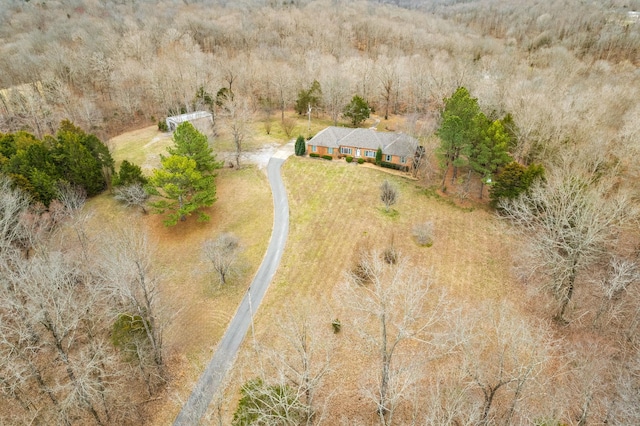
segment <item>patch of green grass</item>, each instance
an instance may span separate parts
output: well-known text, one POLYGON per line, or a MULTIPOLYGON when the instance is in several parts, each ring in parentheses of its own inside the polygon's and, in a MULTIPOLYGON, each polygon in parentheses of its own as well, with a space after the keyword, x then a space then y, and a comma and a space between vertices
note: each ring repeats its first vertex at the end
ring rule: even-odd
POLYGON ((400 214, 401 213, 397 210, 392 208, 388 210, 386 208, 382 207, 378 209, 383 215, 392 219, 393 219, 397 218, 400 214))

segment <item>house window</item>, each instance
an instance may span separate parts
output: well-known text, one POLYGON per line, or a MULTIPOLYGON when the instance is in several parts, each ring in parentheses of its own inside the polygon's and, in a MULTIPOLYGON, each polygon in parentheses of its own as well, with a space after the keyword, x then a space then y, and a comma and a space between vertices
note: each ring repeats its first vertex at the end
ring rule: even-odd
POLYGON ((317 147, 316 145, 312 145, 312 152, 317 152, 317 147))
POLYGON ((387 162, 391 162, 392 160, 392 155, 386 155, 385 157, 385 161, 387 162))
POLYGON ((407 163, 406 162, 406 156, 401 156, 400 158, 400 162, 403 164, 407 163))
POLYGON ((367 151, 369 150, 365 151, 365 157, 374 158, 375 158, 376 152, 374 151, 367 151))
POLYGON ((328 154, 333 155, 333 148, 329 147, 328 150, 328 154))
POLYGON ((340 153, 342 154, 351 155, 352 153, 352 149, 350 148, 345 147, 341 147, 340 149, 340 153))

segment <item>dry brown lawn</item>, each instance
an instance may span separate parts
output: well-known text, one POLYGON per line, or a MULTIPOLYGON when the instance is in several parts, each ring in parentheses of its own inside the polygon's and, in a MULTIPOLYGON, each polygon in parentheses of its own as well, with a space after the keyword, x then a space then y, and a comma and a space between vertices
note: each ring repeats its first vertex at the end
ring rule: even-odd
MULTIPOLYGON (((482 208, 463 209, 427 191, 415 181, 375 168, 360 165, 292 157, 282 166, 291 212, 289 237, 282 262, 255 320, 256 341, 265 346, 276 339, 278 319, 300 305, 324 317, 327 326, 342 310, 334 290, 352 263, 354 249, 361 243, 382 249, 391 243, 416 266, 433 272, 439 287, 444 288, 459 305, 490 299, 510 298, 509 253, 500 224, 482 208), (428 220, 435 223, 435 239, 432 247, 420 247, 410 238, 413 225, 428 220), (398 186, 401 195, 391 214, 386 213, 379 199, 379 186, 385 178, 398 186)), ((151 424, 168 424, 173 420, 208 361, 261 261, 271 233, 273 208, 266 175, 253 166, 238 170, 222 169, 217 179, 218 201, 207 211, 212 221, 202 224, 193 218, 172 228, 165 228, 159 215, 144 215, 118 206, 108 194, 91 200, 97 223, 140 221, 155 241, 158 270, 162 275, 163 298, 172 317, 165 340, 169 355, 170 384, 161 398, 150 403, 147 410, 151 424), (204 240, 226 231, 237 233, 244 245, 243 269, 230 286, 219 289, 201 259, 200 248, 204 240)), ((342 360, 339 369, 328 378, 327 389, 333 390, 331 415, 352 419, 367 411, 366 401, 358 397, 363 359, 351 346, 352 332, 346 330, 337 337, 336 358, 342 360)), ((118 165, 124 158, 141 165, 146 172, 159 165, 159 156, 171 142, 170 137, 153 126, 119 136, 109 142, 118 165)), ((245 343, 236 368, 230 378, 223 408, 227 424, 235 407, 242 378, 251 377, 257 364, 250 336, 245 343)), ((266 135, 261 121, 252 124, 252 140, 246 147, 254 149, 287 141, 279 126, 279 116, 274 118, 271 135, 266 135)), ((213 148, 219 152, 231 147, 222 131, 213 148)), ((297 121, 297 134, 306 129, 306 119, 288 114, 297 121)), ((313 120, 312 133, 331 123, 313 120)))
MULTIPOLYGON (((89 202, 94 220, 103 230, 106 224, 139 222, 154 242, 157 271, 161 276, 162 303, 166 306, 166 316, 170 319, 165 338, 165 343, 169 356, 168 366, 171 380, 167 389, 160 399, 149 404, 147 411, 151 424, 170 424, 177 414, 210 357, 262 260, 271 234, 273 215, 272 199, 265 173, 252 165, 238 170, 220 169, 216 180, 218 201, 204 211, 212 217, 208 223, 199 223, 194 216, 172 228, 163 226, 163 215, 142 215, 139 211, 127 209, 116 203, 108 193, 93 199, 89 202), (232 232, 238 236, 243 248, 240 271, 226 287, 222 288, 201 258, 201 247, 206 238, 215 238, 220 232, 232 232)), ((117 164, 126 159, 142 166, 146 173, 159 165, 159 157, 172 142, 170 134, 160 133, 154 125, 148 128, 126 133, 110 140, 109 144, 117 164)))
POLYGON ((124 133, 109 140, 107 144, 109 147, 116 163, 116 169, 118 169, 121 162, 125 159, 140 166, 146 174, 150 173, 152 169, 159 165, 159 154, 166 154, 166 148, 172 144, 171 134, 160 132, 157 128, 157 124, 144 128, 124 133))
MULTIPOLYGON (((327 328, 334 318, 344 313, 335 291, 337 285, 343 281, 345 271, 352 266, 354 249, 361 243, 382 250, 391 243, 417 267, 431 271, 438 287, 446 291, 451 301, 459 307, 483 301, 512 298, 509 245, 496 218, 481 208, 463 209, 427 191, 416 182, 371 168, 344 162, 292 157, 282 166, 291 212, 290 232, 283 259, 255 321, 256 339, 259 346, 269 347, 277 338, 279 321, 298 306, 307 307, 311 316, 323 316, 327 328), (435 224, 435 237, 433 247, 420 247, 411 238, 413 224, 431 219, 435 224), (391 214, 387 214, 379 198, 379 185, 387 178, 400 189, 400 197, 391 214)), ((346 329, 336 336, 338 346, 334 357, 341 362, 335 373, 330 376, 324 390, 334 392, 331 405, 328 424, 339 424, 338 419, 349 419, 348 425, 357 419, 367 425, 373 419, 360 415, 371 412, 371 403, 360 397, 359 384, 362 380, 363 354, 353 349, 354 332, 346 329)), ((238 391, 241 382, 256 372, 257 359, 253 347, 253 340, 249 337, 245 342, 243 351, 226 394, 227 415, 231 415, 239 396, 238 391)))

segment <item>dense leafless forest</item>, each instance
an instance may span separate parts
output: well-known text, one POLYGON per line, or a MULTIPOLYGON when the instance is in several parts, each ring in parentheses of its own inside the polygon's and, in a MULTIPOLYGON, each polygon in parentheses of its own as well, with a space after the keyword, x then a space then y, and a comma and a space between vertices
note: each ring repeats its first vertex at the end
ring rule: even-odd
MULTIPOLYGON (((640 26, 640 0, 579 1, 471 0, 396 1, 296 0, 288 1, 160 0, 4 0, 0 6, 0 133, 28 130, 39 138, 55 133, 64 118, 105 139, 125 130, 155 124, 171 113, 207 109, 217 115, 214 98, 230 93, 243 101, 254 119, 280 121, 293 106, 300 91, 320 82, 323 115, 335 121, 354 94, 362 96, 380 113, 405 116, 402 130, 423 140, 433 140, 445 99, 461 85, 468 89, 488 116, 512 114, 516 141, 511 154, 520 164, 543 164, 548 174, 526 197, 500 205, 500 213, 524 246, 514 258, 516 280, 548 291, 531 293, 530 321, 520 320, 507 305, 481 308, 467 315, 435 303, 436 316, 425 319, 430 338, 438 337, 438 351, 457 350, 452 359, 438 359, 432 386, 410 395, 399 381, 377 392, 381 424, 392 424, 390 407, 400 406, 398 419, 414 418, 415 424, 638 424, 640 420, 640 246, 637 211, 640 144, 640 26), (423 405, 409 409, 399 401, 412 397, 423 405), (445 324, 457 323, 456 333, 444 337, 445 324)), ((145 235, 118 231, 108 243, 83 248, 87 230, 77 204, 67 198, 46 212, 49 221, 36 224, 26 198, 1 179, 0 228, 0 321, 0 423, 75 424, 138 424, 144 420, 132 414, 166 384, 161 342, 161 310, 153 296, 157 284, 145 235), (135 331, 123 350, 115 351, 111 324, 114 320, 135 331), (49 292, 46 286, 54 284, 59 292, 49 292)), ((420 300, 429 285, 371 258, 366 258, 369 278, 410 284, 420 300)), ((361 308, 376 301, 353 298, 355 309, 376 312, 377 307, 361 308)), ((398 342, 410 336, 398 328, 398 342)), ((320 414, 305 421, 328 421, 320 414)))

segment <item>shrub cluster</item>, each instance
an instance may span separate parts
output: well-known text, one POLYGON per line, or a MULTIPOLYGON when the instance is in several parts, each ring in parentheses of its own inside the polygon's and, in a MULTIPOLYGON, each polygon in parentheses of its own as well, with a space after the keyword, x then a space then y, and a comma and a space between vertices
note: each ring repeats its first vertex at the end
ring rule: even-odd
POLYGON ((403 165, 399 165, 394 163, 386 162, 385 163, 384 161, 379 164, 383 167, 393 169, 395 170, 406 171, 404 172, 408 171, 408 167, 403 165))
POLYGON ((433 241, 434 225, 432 221, 426 221, 428 222, 419 223, 413 226, 412 234, 417 244, 421 246, 431 247, 433 245, 433 241))
POLYGON ((396 264, 398 260, 399 255, 397 250, 396 249, 393 245, 391 245, 385 249, 382 254, 382 257, 384 261, 388 264, 396 264))
POLYGON ((366 161, 362 158, 358 158, 357 162, 359 163, 357 164, 362 164, 366 161))
POLYGON ((11 177, 14 183, 32 196, 33 200, 47 206, 55 199, 59 197, 59 189, 62 184, 80 188, 90 197, 96 195, 105 189, 107 185, 106 177, 114 172, 114 161, 107 146, 94 135, 86 133, 68 120, 63 120, 55 136, 46 136, 41 140, 29 133, 22 131, 14 133, 0 134, 0 173, 11 177))
POLYGON ((346 158, 345 158, 347 163, 351 163, 353 161, 353 157, 351 156, 346 156, 346 158))
POLYGON ((333 160, 333 156, 329 155, 323 155, 322 158, 326 160, 333 160))
POLYGON ((316 153, 310 153, 309 156, 315 158, 321 157, 320 156, 320 154, 316 153))

